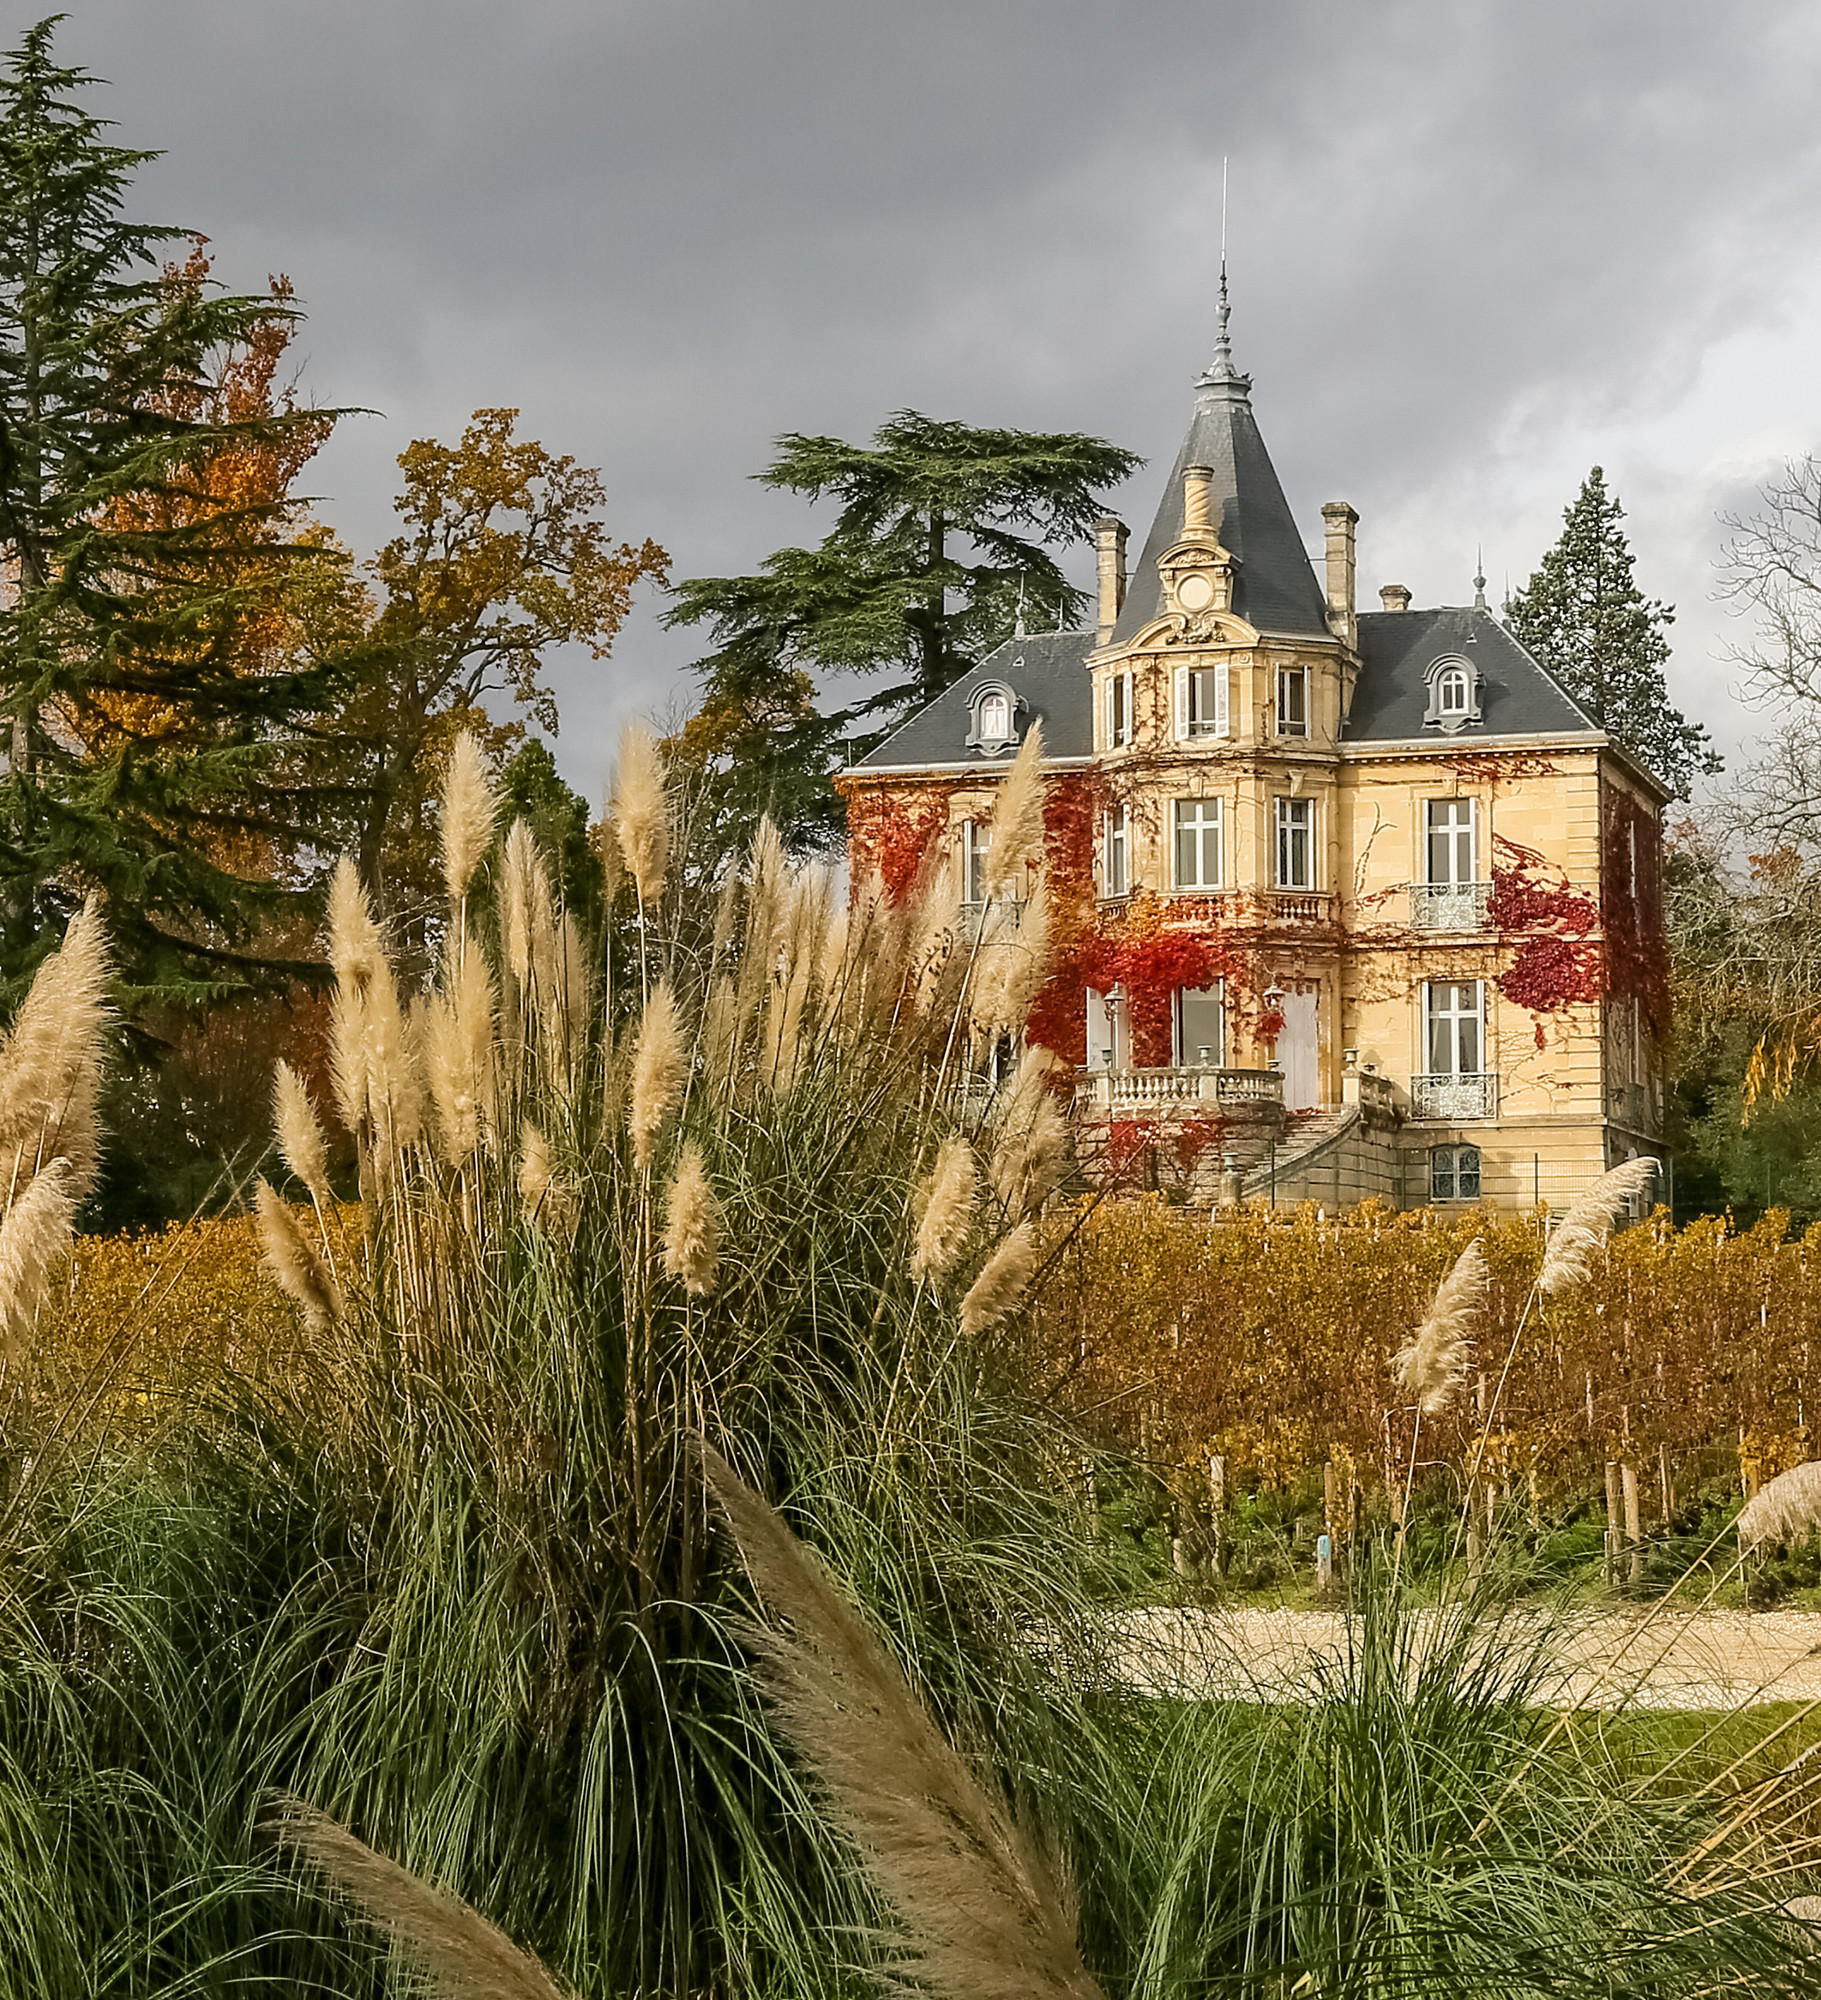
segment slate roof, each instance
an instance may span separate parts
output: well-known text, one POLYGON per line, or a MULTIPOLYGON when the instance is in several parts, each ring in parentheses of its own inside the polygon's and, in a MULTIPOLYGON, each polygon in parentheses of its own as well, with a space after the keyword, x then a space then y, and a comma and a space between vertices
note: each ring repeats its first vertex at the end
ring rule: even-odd
MULTIPOLYGON (((1488 610, 1441 607, 1421 610, 1363 613, 1358 618, 1361 666, 1343 740, 1350 744, 1455 743, 1469 747, 1476 739, 1601 734, 1597 726, 1488 610), (1436 658, 1455 653, 1477 665, 1482 720, 1450 737, 1423 722, 1427 701, 1426 670, 1436 658)), ((992 757, 968 745, 973 696, 985 684, 1005 684, 1022 700, 1017 719, 1021 735, 1032 716, 1042 717, 1048 757, 1083 760, 1093 755, 1091 680, 1084 666, 1096 635, 1082 631, 1044 634, 1008 641, 853 767, 861 772, 1005 764, 1013 751, 992 757)))
POLYGON ((1127 641, 1164 609, 1156 559, 1181 537, 1184 509, 1183 473, 1190 464, 1210 467, 1213 522, 1222 544, 1236 559, 1234 610, 1263 632, 1328 637, 1324 597, 1252 411, 1248 378, 1219 370, 1201 378, 1190 429, 1172 470, 1140 558, 1131 571, 1127 597, 1113 635, 1114 644, 1127 641))
POLYGON ((1589 717, 1489 611, 1476 608, 1441 608, 1360 614, 1357 621, 1361 667, 1344 733, 1345 742, 1471 741, 1476 737, 1602 733, 1589 717), (1436 658, 1455 653, 1478 667, 1482 720, 1449 739, 1423 721, 1428 698, 1424 672, 1436 658))
POLYGON ((1086 759, 1093 754, 1091 681, 1084 664, 1096 638, 1093 631, 1046 633, 1008 640, 851 768, 862 771, 976 764, 988 769, 1008 763, 1016 748, 991 756, 965 742, 972 729, 972 697, 985 684, 1004 684, 1018 700, 1016 723, 1021 738, 1033 717, 1042 718, 1046 759, 1086 759))

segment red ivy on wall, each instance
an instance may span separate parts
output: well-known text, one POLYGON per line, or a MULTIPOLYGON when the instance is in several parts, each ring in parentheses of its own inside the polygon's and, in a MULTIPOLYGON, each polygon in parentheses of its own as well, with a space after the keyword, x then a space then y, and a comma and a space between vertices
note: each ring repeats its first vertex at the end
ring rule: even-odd
MULTIPOLYGON (((1601 911, 1597 902, 1574 888, 1536 852, 1497 835, 1487 916, 1506 942, 1516 942, 1512 962, 1495 982, 1501 995, 1539 1016, 1600 999, 1605 955, 1599 936, 1601 911)), ((1537 1046, 1545 1045, 1541 1018, 1536 1027, 1537 1046)))
POLYGON ((908 898, 934 838, 948 823, 954 783, 924 782, 912 794, 904 790, 870 790, 850 792, 846 802, 851 879, 856 886, 876 874, 889 903, 898 907, 908 898))
POLYGON ((1636 998, 1649 1025, 1659 1037, 1668 1029, 1671 1010, 1671 982, 1661 899, 1661 832, 1657 816, 1620 789, 1610 788, 1604 794, 1602 820, 1602 915, 1608 947, 1608 987, 1615 996, 1636 998))

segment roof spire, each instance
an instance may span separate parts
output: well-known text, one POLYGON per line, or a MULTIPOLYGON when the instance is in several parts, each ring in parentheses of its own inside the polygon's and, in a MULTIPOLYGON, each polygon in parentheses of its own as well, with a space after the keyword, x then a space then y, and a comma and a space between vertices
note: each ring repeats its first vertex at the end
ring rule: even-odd
POLYGON ((1217 335, 1213 359, 1199 379, 1199 386, 1232 385, 1242 391, 1249 390, 1250 378, 1237 372, 1233 365, 1230 335, 1230 307, 1227 272, 1227 228, 1228 162, 1223 156, 1217 335))
POLYGON ((1483 568, 1483 545, 1477 545, 1476 550, 1476 573, 1474 578, 1475 592, 1474 609, 1481 611, 1488 609, 1485 594, 1486 579, 1483 568))

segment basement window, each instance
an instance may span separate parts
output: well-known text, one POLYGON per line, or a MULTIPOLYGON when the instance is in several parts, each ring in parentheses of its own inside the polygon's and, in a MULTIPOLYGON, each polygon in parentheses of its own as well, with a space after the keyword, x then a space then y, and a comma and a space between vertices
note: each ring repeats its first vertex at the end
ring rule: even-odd
POLYGON ((1481 1195, 1481 1156, 1478 1147, 1463 1144, 1434 1147, 1430 1151, 1431 1201, 1478 1201, 1481 1195))

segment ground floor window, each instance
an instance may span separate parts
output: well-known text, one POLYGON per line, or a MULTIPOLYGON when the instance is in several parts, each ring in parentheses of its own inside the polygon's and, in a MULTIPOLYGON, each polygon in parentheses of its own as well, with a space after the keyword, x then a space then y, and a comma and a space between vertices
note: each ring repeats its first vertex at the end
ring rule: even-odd
POLYGON ((1224 1058, 1224 1028, 1223 987, 1219 984, 1209 989, 1178 989, 1175 998, 1176 1059, 1179 1066, 1220 1067, 1224 1058))
POLYGON ((1430 1150, 1430 1198, 1435 1201, 1470 1201, 1479 1199, 1481 1192, 1481 1153, 1476 1146, 1462 1144, 1435 1147, 1430 1150))

